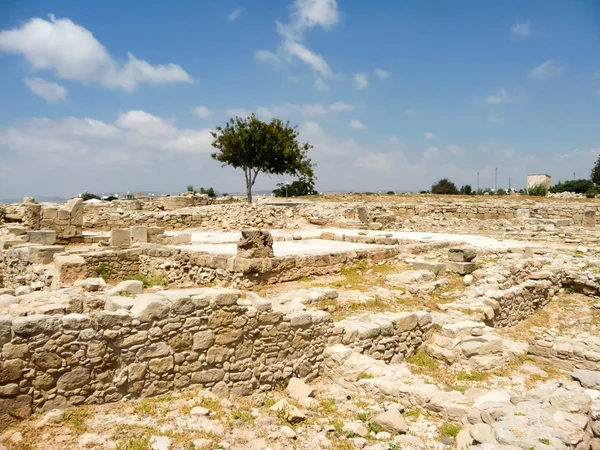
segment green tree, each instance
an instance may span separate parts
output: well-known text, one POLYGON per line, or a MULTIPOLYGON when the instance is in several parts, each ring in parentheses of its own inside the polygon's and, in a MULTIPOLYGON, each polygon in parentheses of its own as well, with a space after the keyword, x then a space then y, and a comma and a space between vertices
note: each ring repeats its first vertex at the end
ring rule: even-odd
MULTIPOLYGON (((314 188, 314 181, 312 178, 304 177, 291 183, 287 187, 287 196, 294 197, 310 195, 315 195, 318 193, 314 188)), ((286 185, 283 183, 277 183, 278 188, 272 191, 276 197, 286 197, 286 185)))
POLYGON ((461 187, 460 192, 461 195, 471 195, 473 192, 471 185, 465 185, 461 187))
POLYGON ((591 172, 591 179, 596 185, 600 185, 600 154, 591 172))
POLYGON ((431 192, 433 194, 448 194, 455 195, 459 193, 458 189, 457 189, 455 184, 446 178, 443 178, 436 183, 432 185, 431 192))
POLYGON ((206 195, 207 193, 208 197, 212 198, 216 197, 216 194, 213 188, 211 187, 206 190, 206 195))
POLYGON ((225 165, 243 169, 245 178, 248 203, 252 203, 252 189, 259 173, 278 175, 302 176, 314 178, 313 163, 307 154, 313 146, 308 143, 300 143, 298 139, 299 133, 296 127, 291 127, 289 122, 284 122, 279 119, 273 119, 269 124, 260 120, 253 114, 247 118, 231 118, 224 127, 217 126, 215 132, 211 132, 214 139, 211 145, 218 150, 210 156, 225 165))
POLYGON ((189 192, 194 193, 195 191, 193 185, 188 185, 187 188, 187 192, 189 192))

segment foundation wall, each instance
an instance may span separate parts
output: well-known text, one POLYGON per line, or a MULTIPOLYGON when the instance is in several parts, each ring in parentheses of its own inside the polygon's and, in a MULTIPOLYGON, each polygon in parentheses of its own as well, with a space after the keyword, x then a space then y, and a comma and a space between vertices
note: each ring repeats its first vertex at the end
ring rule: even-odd
POLYGON ((292 376, 310 379, 319 375, 324 350, 333 331, 332 317, 323 311, 284 313, 273 311, 270 302, 263 300, 256 304, 240 299, 237 291, 218 289, 196 289, 169 293, 162 296, 151 294, 154 298, 130 310, 101 311, 87 315, 75 314, 53 316, 39 315, 0 318, 0 429, 16 415, 26 416, 36 409, 50 409, 75 405, 116 402, 124 398, 152 396, 194 385, 198 385, 234 395, 248 395, 257 390, 268 390, 281 379, 292 376))

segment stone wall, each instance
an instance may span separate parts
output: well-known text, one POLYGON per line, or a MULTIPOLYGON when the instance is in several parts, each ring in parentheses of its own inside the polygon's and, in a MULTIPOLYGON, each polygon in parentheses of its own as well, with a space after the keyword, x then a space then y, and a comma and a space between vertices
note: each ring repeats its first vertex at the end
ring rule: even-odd
POLYGON ((571 338, 562 336, 558 336, 548 333, 543 333, 535 337, 530 341, 528 350, 529 356, 533 359, 542 361, 563 370, 583 369, 596 371, 600 370, 600 337, 587 335, 579 338, 571 338))
POLYGON ((24 207, 23 224, 28 230, 54 230, 56 233, 56 239, 59 244, 83 242, 83 228, 84 206, 82 198, 75 198, 60 206, 34 203, 25 203, 24 207))
POLYGON ((355 317, 351 317, 336 323, 336 327, 340 329, 340 335, 332 340, 332 344, 343 344, 372 358, 389 362, 400 362, 414 354, 430 336, 433 324, 430 313, 424 312, 408 312, 404 313, 371 314, 355 317))
POLYGON ((24 285, 32 285, 38 288, 49 287, 53 281, 54 273, 53 267, 49 266, 53 261, 54 255, 58 253, 64 252, 64 247, 58 246, 47 246, 24 244, 0 252, 0 275, 1 286, 12 288, 24 285))
POLYGON ((15 416, 26 416, 36 409, 49 409, 74 405, 115 402, 125 398, 152 396, 193 385, 209 387, 221 394, 248 395, 255 390, 267 390, 280 380, 292 376, 310 379, 319 375, 324 350, 333 331, 332 317, 323 311, 301 311, 288 314, 273 311, 271 302, 264 300, 243 300, 237 291, 218 289, 195 289, 157 294, 142 294, 135 298, 115 297, 115 303, 129 301, 130 310, 100 311, 88 314, 40 315, 0 318, 0 429, 15 416))

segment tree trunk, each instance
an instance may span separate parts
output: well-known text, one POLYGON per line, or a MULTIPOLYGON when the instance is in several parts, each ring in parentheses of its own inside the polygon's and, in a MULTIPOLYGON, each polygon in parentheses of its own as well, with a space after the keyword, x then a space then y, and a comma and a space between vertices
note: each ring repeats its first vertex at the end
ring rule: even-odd
POLYGON ((252 195, 251 188, 252 190, 252 185, 248 184, 247 187, 247 202, 250 204, 252 204, 252 195))

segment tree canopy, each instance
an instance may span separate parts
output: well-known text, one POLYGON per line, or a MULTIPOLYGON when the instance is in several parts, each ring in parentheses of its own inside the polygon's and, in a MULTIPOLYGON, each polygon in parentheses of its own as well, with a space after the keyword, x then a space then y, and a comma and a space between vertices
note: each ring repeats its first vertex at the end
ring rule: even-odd
POLYGON ((444 178, 432 185, 431 190, 431 194, 452 194, 457 195, 459 192, 455 184, 446 178, 444 178))
POLYGON ((600 185, 600 154, 592 170, 591 175, 591 179, 596 185, 600 185))
POLYGON ((296 176, 314 178, 314 164, 308 156, 308 152, 313 146, 308 143, 302 143, 298 141, 299 133, 296 127, 290 126, 289 122, 284 122, 279 119, 273 119, 269 124, 260 120, 253 114, 246 118, 231 118, 223 127, 217 126, 215 131, 211 133, 214 139, 211 145, 218 150, 210 156, 214 159, 221 162, 223 166, 229 165, 235 168, 243 169, 245 178, 248 202, 252 203, 252 189, 259 173, 296 176))

